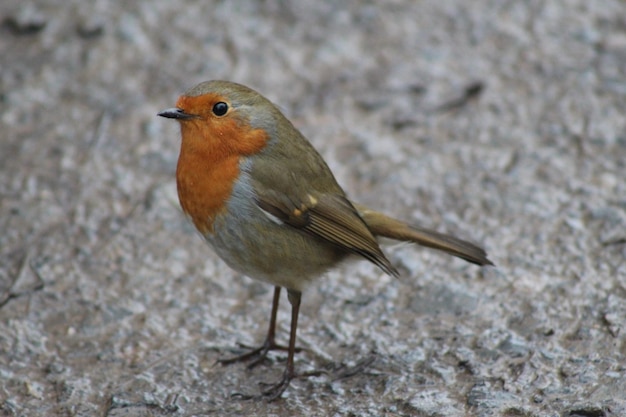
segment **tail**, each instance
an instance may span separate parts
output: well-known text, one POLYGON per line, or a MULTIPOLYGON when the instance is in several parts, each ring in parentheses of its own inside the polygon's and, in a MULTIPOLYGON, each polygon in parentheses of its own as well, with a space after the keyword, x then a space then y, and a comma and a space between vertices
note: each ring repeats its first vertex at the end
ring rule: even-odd
POLYGON ((494 265, 488 258, 485 250, 471 243, 452 236, 426 229, 413 226, 392 218, 361 205, 353 203, 362 218, 368 226, 371 232, 376 236, 387 237, 395 240, 412 242, 427 247, 443 251, 472 263, 483 266, 486 265, 494 265))

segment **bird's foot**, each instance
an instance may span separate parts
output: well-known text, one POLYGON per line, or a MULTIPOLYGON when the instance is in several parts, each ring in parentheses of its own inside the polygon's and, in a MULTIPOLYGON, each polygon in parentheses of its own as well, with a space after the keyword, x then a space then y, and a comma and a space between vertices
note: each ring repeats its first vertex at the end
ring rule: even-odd
MULTIPOLYGON (((230 358, 217 360, 217 362, 225 366, 240 362, 245 362, 254 359, 247 366, 248 369, 253 369, 265 360, 269 352, 274 350, 289 351, 289 347, 278 344, 272 339, 266 339, 265 342, 261 346, 243 354, 230 358)), ((302 349, 296 347, 295 352, 300 352, 302 349)), ((244 347, 249 348, 249 347, 244 345, 244 347)))
POLYGON ((292 380, 297 379, 301 379, 315 376, 319 376, 325 372, 314 371, 298 374, 294 373, 293 371, 285 370, 281 379, 281 380, 275 383, 266 383, 262 382, 259 384, 267 387, 257 395, 253 395, 238 393, 233 394, 233 397, 243 400, 252 400, 263 399, 270 403, 279 399, 289 386, 292 380))
POLYGON ((286 369, 280 381, 276 383, 267 383, 261 382, 260 385, 267 387, 258 395, 254 395, 239 393, 234 393, 231 397, 243 400, 251 400, 264 399, 270 402, 274 401, 280 398, 293 380, 313 377, 326 376, 332 380, 338 380, 348 378, 363 372, 375 361, 377 355, 371 355, 359 360, 354 366, 348 366, 344 364, 332 364, 322 369, 299 373, 286 369))
POLYGON ((265 398, 269 402, 274 401, 281 397, 285 390, 287 389, 291 382, 296 376, 293 372, 285 371, 280 381, 274 384, 263 384, 269 387, 261 392, 261 397, 265 398))

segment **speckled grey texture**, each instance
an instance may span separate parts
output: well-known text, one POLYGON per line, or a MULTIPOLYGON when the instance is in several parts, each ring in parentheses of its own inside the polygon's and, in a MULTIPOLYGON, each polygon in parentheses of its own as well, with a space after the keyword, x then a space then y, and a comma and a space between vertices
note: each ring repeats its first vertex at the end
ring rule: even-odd
MULTIPOLYGON (((316 415, 320 416, 626 416, 626 2, 617 0, 525 1, 397 0, 378 5, 371 2, 194 1, 6 1, 0 6, 0 301, 10 297, 0 308, 0 416, 316 415), (396 281, 365 262, 342 265, 304 295, 299 332, 298 370, 326 369, 327 375, 295 382, 279 402, 237 401, 231 394, 259 392, 259 382, 278 380, 284 365, 282 354, 251 372, 240 365, 224 368, 213 363, 238 351, 238 343, 254 345, 263 338, 270 310, 271 287, 233 273, 205 246, 180 213, 173 180, 179 142, 177 125, 154 115, 173 105, 179 94, 202 80, 222 78, 250 85, 277 103, 323 154, 342 185, 354 199, 398 217, 474 240, 484 245, 498 268, 486 270, 412 246, 390 246, 386 252, 403 273, 396 281)), ((286 340, 289 314, 285 298, 279 316, 279 340, 286 340)))

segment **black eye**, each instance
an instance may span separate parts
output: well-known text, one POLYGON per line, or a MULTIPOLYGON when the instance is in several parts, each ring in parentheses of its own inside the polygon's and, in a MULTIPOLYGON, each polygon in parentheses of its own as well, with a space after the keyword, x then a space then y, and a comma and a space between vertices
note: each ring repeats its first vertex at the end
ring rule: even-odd
POLYGON ((228 104, 224 102, 218 102, 213 106, 212 111, 216 116, 222 116, 226 114, 228 110, 228 104))

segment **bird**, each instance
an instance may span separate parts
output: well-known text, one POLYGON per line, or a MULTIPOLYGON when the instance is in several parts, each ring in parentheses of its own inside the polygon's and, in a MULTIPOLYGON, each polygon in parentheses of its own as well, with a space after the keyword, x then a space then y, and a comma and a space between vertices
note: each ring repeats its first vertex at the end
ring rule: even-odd
POLYGON ((176 170, 177 193, 182 211, 221 259, 235 271, 274 286, 272 307, 267 335, 262 345, 242 355, 220 361, 223 365, 252 360, 250 368, 261 363, 271 350, 287 350, 287 360, 281 379, 261 392, 259 396, 272 401, 281 397, 293 379, 299 377, 295 370, 296 336, 302 293, 327 271, 348 258, 364 258, 392 277, 400 275, 380 247, 379 239, 384 238, 413 243, 444 252, 480 266, 493 265, 484 249, 468 241, 400 221, 350 200, 317 150, 272 102, 251 88, 231 81, 213 80, 203 82, 189 89, 179 97, 174 107, 159 112, 158 116, 176 120, 180 124, 181 144, 176 170), (291 320, 288 346, 279 345, 275 340, 278 305, 282 288, 286 289, 291 308, 291 320))

